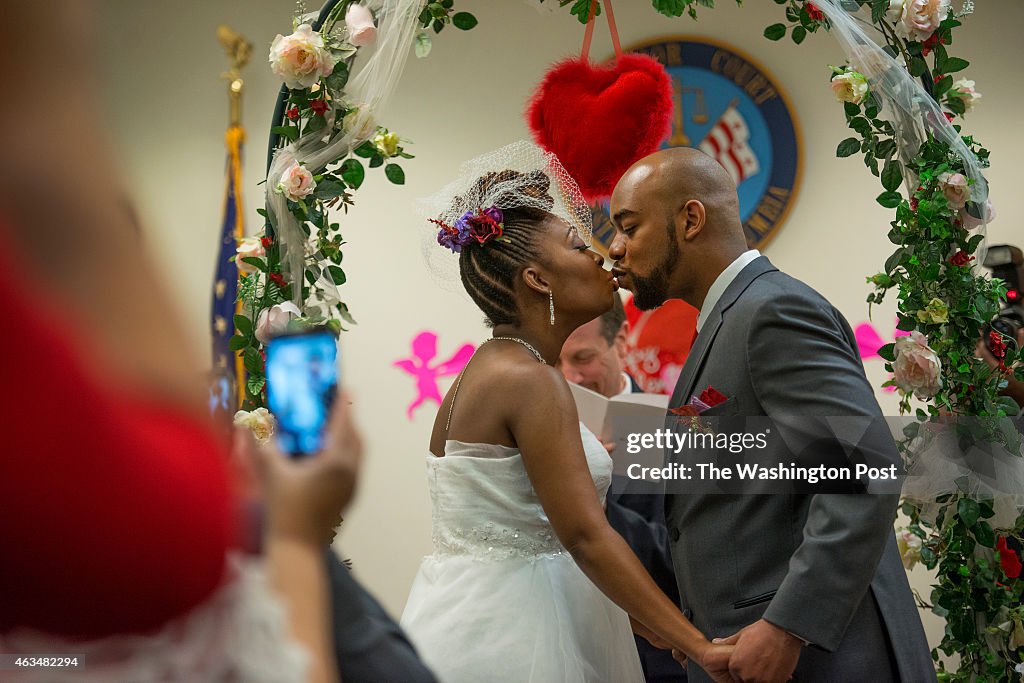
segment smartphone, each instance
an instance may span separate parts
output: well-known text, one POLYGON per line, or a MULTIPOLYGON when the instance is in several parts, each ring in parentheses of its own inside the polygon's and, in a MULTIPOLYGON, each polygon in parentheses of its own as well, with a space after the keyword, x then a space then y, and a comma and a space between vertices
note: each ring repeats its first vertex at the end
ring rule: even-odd
POLYGON ((268 408, 277 420, 276 435, 278 446, 293 458, 318 452, 322 448, 325 428, 338 385, 337 338, 331 331, 316 330, 274 337, 266 346, 265 369, 266 373, 268 408))

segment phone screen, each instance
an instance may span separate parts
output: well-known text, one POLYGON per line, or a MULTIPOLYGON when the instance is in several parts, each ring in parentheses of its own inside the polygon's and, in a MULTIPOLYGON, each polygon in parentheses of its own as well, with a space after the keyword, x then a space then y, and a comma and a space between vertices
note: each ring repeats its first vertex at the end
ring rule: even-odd
POLYGON ((317 452, 321 449, 326 424, 338 382, 337 359, 337 338, 327 330, 274 337, 266 346, 266 369, 268 408, 277 420, 276 433, 279 446, 290 455, 299 456, 317 452))

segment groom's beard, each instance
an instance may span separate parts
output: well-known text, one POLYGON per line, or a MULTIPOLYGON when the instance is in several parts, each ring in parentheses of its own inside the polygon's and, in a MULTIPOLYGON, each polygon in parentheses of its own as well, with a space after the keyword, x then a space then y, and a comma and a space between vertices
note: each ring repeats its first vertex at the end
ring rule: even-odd
POLYGON ((670 240, 665 259, 647 276, 641 276, 635 273, 630 273, 630 279, 633 285, 633 304, 639 309, 645 311, 655 309, 664 303, 668 299, 669 279, 669 274, 673 265, 679 258, 679 248, 674 234, 670 233, 670 240))

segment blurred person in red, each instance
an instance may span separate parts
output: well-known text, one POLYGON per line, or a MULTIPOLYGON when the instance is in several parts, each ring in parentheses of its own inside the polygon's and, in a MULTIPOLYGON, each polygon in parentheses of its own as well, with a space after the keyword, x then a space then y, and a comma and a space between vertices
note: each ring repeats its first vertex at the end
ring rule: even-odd
MULTIPOLYGON (((7 4, 0 28, 0 71, 9 100, 0 110, 0 121, 9 133, 0 156, 0 289, 6 320, 0 339, 1 410, 4 446, 0 460, 0 554, 0 654, 83 654, 83 669, 27 669, 0 673, 2 680, 180 680, 333 681, 339 679, 330 647, 327 573, 323 555, 330 528, 352 495, 361 449, 346 400, 336 402, 326 451, 303 462, 289 462, 273 447, 255 452, 267 512, 262 563, 237 554, 239 504, 225 443, 215 437, 205 413, 202 364, 182 333, 179 318, 148 261, 96 108, 89 50, 91 7, 79 0, 7 4)), ((255 450, 243 439, 241 451, 255 450)))

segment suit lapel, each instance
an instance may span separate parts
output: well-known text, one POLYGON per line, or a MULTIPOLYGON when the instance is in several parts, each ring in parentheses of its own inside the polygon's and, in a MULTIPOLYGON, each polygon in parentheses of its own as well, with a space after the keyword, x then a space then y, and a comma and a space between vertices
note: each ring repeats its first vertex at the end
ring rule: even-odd
POLYGON ((688 402, 709 351, 722 324, 724 314, 751 284, 756 279, 766 273, 777 270, 766 257, 760 256, 749 264, 736 276, 723 293, 709 315, 695 341, 678 380, 670 402, 670 407, 678 407, 688 402))

